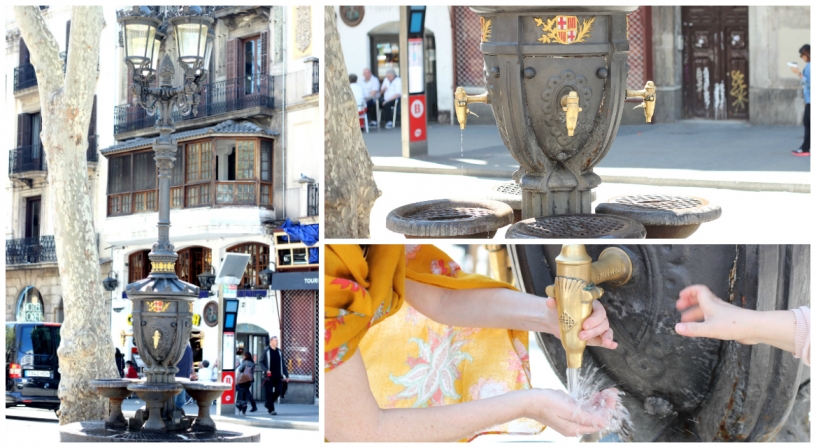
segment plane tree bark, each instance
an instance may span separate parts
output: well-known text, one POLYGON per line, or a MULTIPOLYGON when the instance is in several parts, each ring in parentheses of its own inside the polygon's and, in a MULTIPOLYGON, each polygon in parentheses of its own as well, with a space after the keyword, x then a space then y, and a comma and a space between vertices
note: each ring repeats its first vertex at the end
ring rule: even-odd
POLYGON ((73 6, 67 68, 64 73, 58 45, 37 6, 15 6, 14 11, 19 28, 29 50, 32 64, 36 71, 41 108, 42 127, 41 140, 47 160, 49 193, 52 199, 48 205, 49 211, 54 218, 54 237, 64 304, 64 321, 61 328, 61 340, 58 352, 61 378, 58 393, 61 403, 58 415, 62 425, 79 421, 107 418, 107 400, 99 397, 88 382, 97 378, 118 378, 109 326, 109 311, 101 282, 98 250, 96 244, 86 158, 89 125, 97 79, 94 75, 97 65, 101 32, 105 25, 101 6, 73 6))
POLYGON ((334 8, 326 5, 325 10, 325 89, 325 196, 324 212, 325 218, 325 237, 330 238, 369 238, 370 213, 375 200, 381 195, 373 177, 373 165, 360 130, 356 103, 348 81, 348 76, 337 27, 334 8))

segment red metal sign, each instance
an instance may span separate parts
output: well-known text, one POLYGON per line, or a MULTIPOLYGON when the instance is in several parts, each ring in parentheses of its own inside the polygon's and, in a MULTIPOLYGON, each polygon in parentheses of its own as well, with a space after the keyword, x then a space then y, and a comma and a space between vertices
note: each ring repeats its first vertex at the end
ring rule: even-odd
POLYGON ((222 372, 222 382, 229 384, 232 387, 222 393, 221 402, 222 405, 235 405, 235 392, 234 388, 235 378, 235 372, 231 371, 222 372))
POLYGON ((409 95, 409 118, 410 142, 424 141, 427 140, 426 132, 427 132, 425 94, 409 95))

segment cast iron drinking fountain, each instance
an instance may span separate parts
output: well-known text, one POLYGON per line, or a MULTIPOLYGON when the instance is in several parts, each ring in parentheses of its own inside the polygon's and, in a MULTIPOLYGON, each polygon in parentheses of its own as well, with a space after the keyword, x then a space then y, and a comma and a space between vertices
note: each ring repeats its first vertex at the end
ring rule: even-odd
MULTIPOLYGON (((485 103, 491 105, 502 141, 520 166, 513 176, 516 192, 505 183, 493 187, 487 197, 515 207, 521 219, 507 230, 507 238, 603 238, 686 237, 702 223, 720 217, 720 208, 703 199, 674 196, 630 196, 615 198, 608 204, 599 204, 592 214, 592 192, 602 181, 593 169, 607 154, 618 131, 626 99, 640 99, 646 122, 651 122, 657 99, 655 84, 648 80, 642 90, 626 90, 629 45, 627 15, 637 8, 621 6, 478 6, 470 8, 480 17, 482 30, 480 48, 483 53, 486 93, 470 97, 461 86, 454 92, 456 115, 462 132, 466 127, 469 103, 485 103)), ((393 211, 386 220, 389 228, 393 219, 411 220, 412 204, 393 211)), ((427 221, 414 218, 413 227, 428 225, 427 221)))
POLYGON ((675 304, 681 290, 694 283, 708 285, 716 296, 738 307, 756 310, 787 310, 810 304, 810 247, 806 245, 562 245, 515 244, 507 246, 516 286, 529 294, 557 298, 561 337, 539 332, 538 343, 560 380, 573 391, 575 368, 583 378, 594 371, 598 389, 614 387, 623 392, 622 401, 632 418, 628 433, 618 436, 637 442, 747 441, 810 442, 810 368, 790 353, 767 345, 751 345, 706 338, 691 338, 678 335, 674 329, 681 316, 675 304), (570 334, 590 314, 592 300, 602 301, 618 346, 615 350, 586 346, 570 334))
POLYGON ((127 285, 126 290, 132 304, 134 342, 145 365, 143 380, 99 379, 90 382, 100 395, 110 400, 110 411, 108 420, 72 423, 61 428, 61 440, 73 442, 171 442, 185 441, 210 442, 260 442, 260 434, 217 428, 209 413, 212 402, 233 385, 220 382, 195 382, 177 379, 178 365, 190 340, 194 301, 199 297, 199 287, 179 279, 174 269, 178 257, 169 239, 170 217, 169 186, 177 145, 171 134, 175 131, 171 110, 177 105, 182 115, 197 114, 201 81, 207 77, 206 69, 213 40, 209 31, 214 21, 208 10, 195 6, 186 6, 168 10, 162 15, 156 8, 135 6, 132 10, 120 11, 116 14, 123 28, 126 63, 133 76, 134 102, 143 106, 151 116, 157 113, 156 128, 159 133, 153 144, 159 182, 158 238, 150 253, 151 272, 148 278, 127 285), (159 88, 150 87, 156 76, 156 68, 162 37, 160 30, 172 25, 178 43, 179 61, 185 71, 185 87, 172 88, 176 68, 169 55, 165 55, 158 69, 159 88), (134 392, 146 404, 131 418, 125 419, 121 407, 123 400, 134 392), (175 406, 174 397, 185 391, 197 402, 198 416, 187 416, 184 410, 175 406), (163 15, 167 25, 159 19, 163 15))

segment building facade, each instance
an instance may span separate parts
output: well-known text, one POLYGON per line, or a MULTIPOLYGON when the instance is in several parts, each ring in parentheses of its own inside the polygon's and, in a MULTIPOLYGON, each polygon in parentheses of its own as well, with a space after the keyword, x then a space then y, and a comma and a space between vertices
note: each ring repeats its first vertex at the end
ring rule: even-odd
MULTIPOLYGON (((214 42, 208 77, 203 87, 197 116, 174 114, 178 152, 171 182, 171 239, 179 256, 175 269, 180 279, 200 286, 198 276, 217 267, 229 251, 250 254, 250 261, 240 283, 239 341, 249 348, 270 338, 298 330, 297 346, 280 348, 314 355, 317 351, 316 315, 301 303, 294 307, 287 303, 289 294, 269 292, 258 276, 276 257, 276 238, 272 235, 286 219, 303 224, 316 224, 319 219, 319 184, 322 175, 319 102, 319 61, 322 57, 322 34, 315 34, 318 21, 311 6, 215 6, 214 42), (288 325, 289 321, 309 324, 288 325)), ((147 255, 156 239, 158 184, 152 151, 155 117, 148 116, 140 106, 133 106, 116 9, 106 7, 100 59, 96 125, 97 143, 89 153, 89 174, 103 276, 117 278, 117 285, 111 293, 111 333, 115 345, 133 357, 130 300, 126 300, 125 285, 146 277, 151 269, 147 255)), ((37 300, 44 304, 44 320, 60 319, 61 293, 53 250, 52 224, 47 213, 48 189, 45 173, 27 168, 34 162, 24 159, 24 176, 17 173, 19 154, 30 155, 36 128, 28 127, 12 144, 7 195, 15 206, 6 224, 7 248, 18 263, 7 263, 7 320, 14 320, 17 308, 31 309, 37 300), (37 207, 35 196, 40 195, 41 213, 28 218, 37 207), (29 228, 39 227, 39 237, 29 228)), ((13 89, 14 76, 8 74, 7 106, 21 114, 35 114, 40 105, 35 86, 13 89)), ((217 330, 200 322, 193 331, 197 360, 216 360, 217 330)), ((291 395, 298 402, 316 403, 317 366, 310 361, 308 371, 293 379, 299 392, 291 395)), ((14 23, 7 23, 8 67, 27 67, 14 38, 14 23)), ((63 22, 70 19, 70 7, 64 7, 49 26, 53 30, 67 27, 63 22)), ((160 57, 175 53, 176 44, 171 28, 164 40, 160 57)), ((194 307, 199 322, 211 298, 205 291, 194 307)), ((307 299, 315 310, 319 299, 314 292, 307 299)), ((182 84, 182 72, 177 68, 174 85, 182 84)), ((20 124, 36 123, 35 118, 17 118, 20 124)), ((46 13, 56 15, 56 7, 46 13)))
MULTIPOLYGON (((6 213, 4 217, 6 240, 6 321, 39 319, 51 322, 61 322, 63 317, 63 304, 54 241, 54 219, 50 207, 50 187, 47 180, 48 168, 40 140, 42 124, 40 113, 40 101, 36 75, 30 59, 30 53, 15 21, 13 7, 6 7, 5 106, 10 122, 6 123, 5 144, 9 151, 8 156, 1 159, 6 164, 5 195, 6 213), (39 312, 22 312, 26 309, 39 308, 39 312)), ((114 143, 112 134, 104 131, 112 127, 113 121, 111 115, 96 113, 100 110, 109 110, 114 104, 105 86, 115 83, 113 40, 101 38, 99 62, 87 72, 98 79, 97 88, 88 136, 87 159, 89 190, 93 196, 100 194, 98 148, 114 143)), ((40 6, 41 12, 60 49, 64 61, 69 50, 71 23, 71 6, 40 6)), ((105 9, 106 23, 115 23, 115 10, 105 9)), ((100 257, 105 271, 110 260, 100 257)))

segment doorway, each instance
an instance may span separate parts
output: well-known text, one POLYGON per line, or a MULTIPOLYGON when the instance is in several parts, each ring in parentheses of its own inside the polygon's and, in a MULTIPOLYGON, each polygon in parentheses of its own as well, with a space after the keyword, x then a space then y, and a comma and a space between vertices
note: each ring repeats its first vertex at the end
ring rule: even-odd
POLYGON ((748 39, 748 6, 688 6, 681 9, 684 42, 683 51, 683 76, 684 118, 719 119, 748 119, 749 88, 748 39))
POLYGON ((251 387, 251 392, 256 402, 264 402, 266 398, 263 386, 264 374, 263 369, 257 365, 269 343, 269 333, 261 327, 251 324, 238 324, 236 328, 236 349, 242 348, 244 352, 249 350, 256 365, 254 372, 254 381, 251 387))

